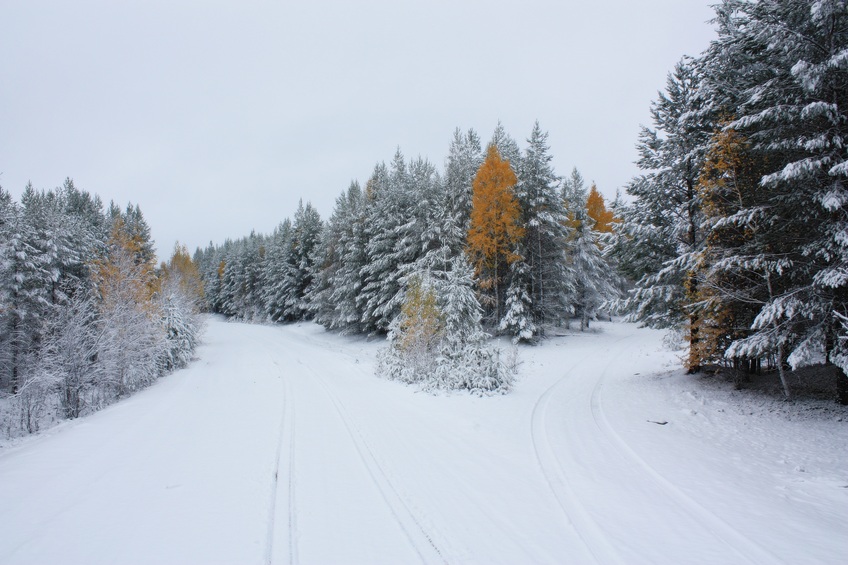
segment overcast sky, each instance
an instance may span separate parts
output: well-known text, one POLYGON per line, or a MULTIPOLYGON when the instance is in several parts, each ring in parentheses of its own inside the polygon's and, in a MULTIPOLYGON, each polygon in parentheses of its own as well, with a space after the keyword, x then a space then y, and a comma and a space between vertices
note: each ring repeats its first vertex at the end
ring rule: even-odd
POLYGON ((398 145, 407 157, 425 156, 442 168, 455 127, 472 128, 487 142, 499 120, 523 148, 535 120, 547 131, 557 173, 565 176, 575 166, 609 198, 636 173, 634 148, 640 124, 650 124, 649 106, 680 56, 700 54, 713 38, 711 0, 524 0, 520 2, 493 0, 312 0, 299 2, 263 0, 3 0, 0 11, 0 184, 18 198, 28 180, 37 188, 54 188, 70 176, 78 187, 100 195, 105 202, 138 203, 150 225, 161 256, 168 255, 177 239, 191 248, 246 235, 253 229, 266 233, 295 211, 299 199, 312 202, 325 219, 331 214, 335 198, 354 179, 365 182, 378 161, 390 161, 398 145))

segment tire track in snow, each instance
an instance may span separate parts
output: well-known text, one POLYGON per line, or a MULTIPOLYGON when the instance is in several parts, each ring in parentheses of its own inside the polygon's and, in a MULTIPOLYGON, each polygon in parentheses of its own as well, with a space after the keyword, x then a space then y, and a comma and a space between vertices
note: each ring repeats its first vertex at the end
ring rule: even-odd
MULTIPOLYGON (((289 443, 288 482, 288 526, 289 548, 289 561, 291 565, 295 565, 298 563, 297 542, 297 517, 295 493, 296 489, 295 470, 295 423, 296 419, 295 414, 295 406, 292 401, 289 411, 290 415, 289 419, 290 439, 289 443)), ((291 388, 290 383, 286 383, 290 392, 291 388)))
MULTIPOLYGON (((400 488, 393 476, 387 469, 385 462, 381 463, 369 447, 376 464, 391 487, 406 507, 411 515, 427 518, 418 520, 422 529, 426 531, 436 530, 432 520, 414 501, 411 497, 400 488), (427 521, 431 526, 427 528, 427 521)), ((448 560, 452 562, 465 562, 472 553, 458 539, 445 540, 444 534, 439 533, 438 539, 443 540, 438 545, 443 560, 448 560)), ((329 348, 332 353, 350 359, 349 369, 369 378, 375 378, 374 373, 366 368, 360 361, 364 354, 360 352, 354 352, 345 347, 336 345, 329 348)), ((502 521, 495 520, 492 516, 487 515, 488 523, 486 527, 492 536, 509 536, 514 535, 514 531, 503 525, 502 521)), ((288 339, 295 339, 310 347, 318 348, 323 351, 327 349, 327 342, 316 339, 312 336, 299 333, 286 335, 288 339)), ((433 535, 425 534, 429 540, 429 544, 433 543, 433 535)), ((362 434, 354 423, 357 432, 362 438, 362 434)), ((321 378, 326 390, 326 379, 321 378)), ((314 374, 315 370, 309 369, 314 374)))
MULTIPOLYGON (((273 477, 271 481, 271 490, 266 541, 265 561, 267 565, 277 562, 275 551, 280 545, 276 543, 277 535, 277 504, 280 497, 281 470, 285 469, 285 475, 282 481, 286 486, 285 492, 287 501, 287 529, 288 563, 294 565, 298 562, 296 538, 295 482, 294 469, 295 439, 295 407, 290 380, 284 376, 279 368, 279 364, 272 356, 272 361, 278 369, 278 375, 284 382, 284 397, 279 430, 273 477), (286 466, 282 466, 282 455, 284 451, 288 454, 288 460, 286 466)), ((269 348, 273 347, 270 342, 266 342, 269 348)))
POLYGON ((298 357, 298 363, 309 371, 321 386, 333 405, 370 477, 391 513, 412 547, 423 563, 448 563, 442 543, 437 543, 434 535, 423 524, 423 520, 412 510, 411 505, 399 492, 377 460, 372 449, 349 415, 341 402, 323 378, 317 371, 306 365, 298 357))
POLYGON ((610 422, 603 407, 602 394, 604 380, 607 378, 609 363, 605 368, 593 389, 591 397, 591 410, 596 426, 619 448, 619 452, 624 454, 630 459, 681 508, 696 521, 700 523, 704 530, 709 532, 718 540, 748 562, 755 563, 783 563, 784 561, 757 543, 735 530, 731 525, 689 496, 673 483, 662 475, 642 457, 619 435, 610 422))
MULTIPOLYGON (((625 564, 624 560, 586 508, 570 485, 567 477, 550 444, 545 423, 548 405, 555 390, 567 381, 578 367, 588 360, 595 360, 591 349, 560 378, 547 388, 534 404, 531 416, 531 439, 538 464, 547 483, 568 522, 595 562, 625 564)), ((613 346, 628 338, 624 337, 614 342, 613 346)))
POLYGON ((295 467, 296 407, 291 379, 285 375, 276 353, 278 344, 267 338, 263 338, 268 356, 275 367, 277 376, 283 381, 284 395, 272 484, 272 490, 266 542, 266 561, 268 565, 281 562, 280 542, 285 541, 287 548, 287 562, 291 565, 299 563, 297 541, 296 480, 295 467), (286 540, 280 540, 277 531, 279 501, 284 494, 286 510, 286 540), (288 459, 284 464, 282 460, 283 453, 287 453, 288 459), (281 481, 285 486, 284 490, 279 489, 281 481), (283 478, 280 472, 284 472, 283 478))

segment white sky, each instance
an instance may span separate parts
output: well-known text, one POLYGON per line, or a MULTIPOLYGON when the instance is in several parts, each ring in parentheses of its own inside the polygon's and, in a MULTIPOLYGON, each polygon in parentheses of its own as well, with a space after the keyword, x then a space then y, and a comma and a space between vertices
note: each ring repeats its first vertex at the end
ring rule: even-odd
POLYGON ((378 161, 390 161, 398 145, 407 157, 425 156, 441 168, 455 127, 476 129, 485 143, 500 120, 522 148, 536 118, 548 133, 557 173, 566 175, 575 166, 609 198, 637 172, 635 145, 640 124, 650 124, 649 106, 682 54, 698 55, 713 38, 711 0, 524 0, 520 2, 464 0, 313 0, 306 2, 259 0, 4 0, 0 14, 0 184, 17 198, 28 180, 37 188, 53 188, 70 175, 78 187, 119 203, 138 202, 150 225, 161 256, 169 254, 176 239, 194 247, 246 235, 253 229, 266 233, 295 211, 299 199, 312 202, 325 219, 330 216, 336 196, 354 179, 365 181, 378 161))

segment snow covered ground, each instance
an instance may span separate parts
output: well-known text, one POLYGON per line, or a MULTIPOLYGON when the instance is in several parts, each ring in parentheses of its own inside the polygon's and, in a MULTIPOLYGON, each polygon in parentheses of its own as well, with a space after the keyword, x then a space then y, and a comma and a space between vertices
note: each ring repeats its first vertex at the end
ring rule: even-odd
POLYGON ((662 334, 625 324, 598 324, 596 332, 552 338, 537 348, 521 348, 521 374, 513 393, 483 399, 463 394, 433 396, 373 376, 374 353, 385 343, 331 335, 314 325, 268 327, 211 321, 197 362, 122 403, 0 451, 0 563, 256 563, 674 563, 844 563, 848 552, 848 412, 834 407, 798 419, 797 412, 769 410, 733 393, 681 374, 675 354, 662 348, 662 334))

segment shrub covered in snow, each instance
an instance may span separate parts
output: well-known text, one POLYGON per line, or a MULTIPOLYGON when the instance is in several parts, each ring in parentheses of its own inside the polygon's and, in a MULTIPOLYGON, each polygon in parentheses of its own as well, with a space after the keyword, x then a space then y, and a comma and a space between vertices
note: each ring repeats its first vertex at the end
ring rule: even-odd
POLYGON ((389 347, 380 354, 377 371, 383 376, 408 383, 418 383, 426 390, 466 390, 479 394, 508 391, 512 382, 512 376, 500 359, 499 352, 489 348, 487 342, 488 336, 481 327, 482 310, 473 290, 473 271, 464 255, 451 260, 451 268, 436 275, 429 273, 417 273, 409 277, 400 314, 391 323, 389 335, 389 347))

